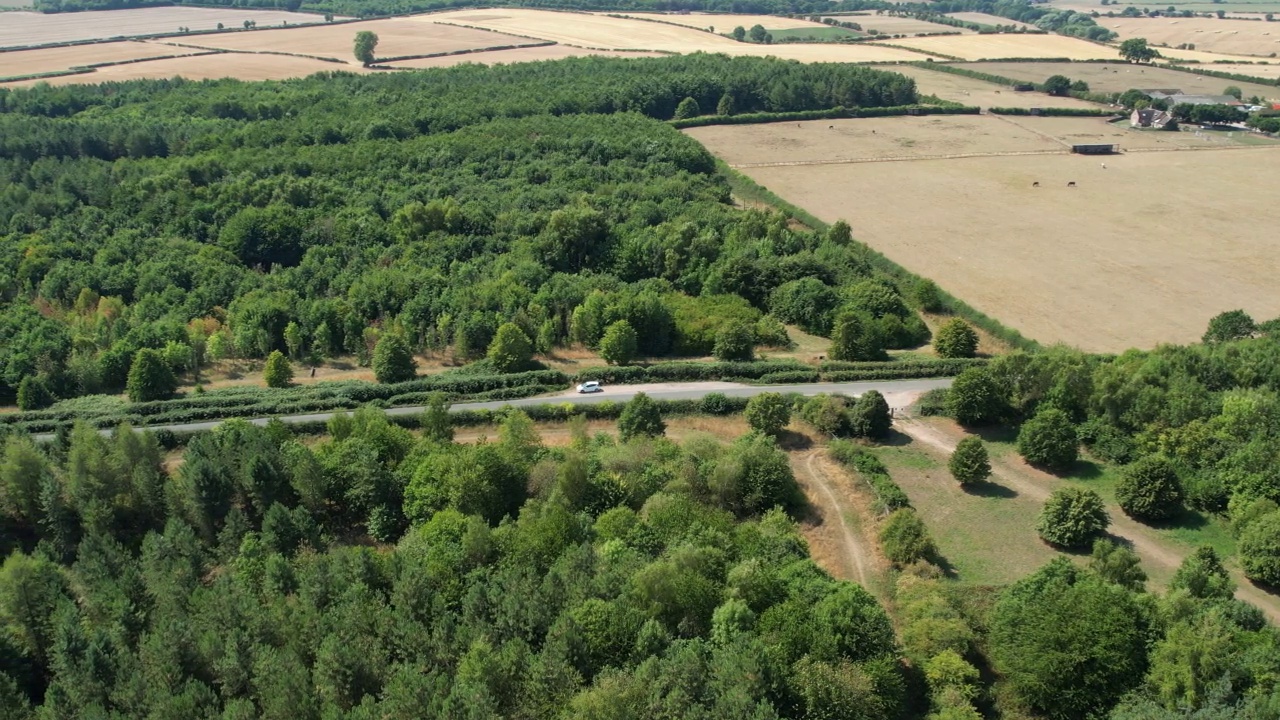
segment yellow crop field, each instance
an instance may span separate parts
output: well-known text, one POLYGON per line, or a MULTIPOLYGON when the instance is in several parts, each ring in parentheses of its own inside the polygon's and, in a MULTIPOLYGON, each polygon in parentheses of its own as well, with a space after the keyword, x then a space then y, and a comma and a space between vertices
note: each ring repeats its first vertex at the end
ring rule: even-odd
POLYGON ((972 60, 1011 58, 1068 58, 1074 60, 1109 59, 1118 57, 1117 49, 1083 40, 1054 34, 993 34, 985 35, 973 34, 969 35, 898 39, 892 41, 894 45, 972 60))
POLYGON ((414 69, 447 67, 468 63, 491 65, 563 59, 573 57, 593 56, 616 57, 659 57, 659 53, 591 50, 561 45, 544 45, 540 46, 493 51, 483 51, 471 53, 415 59, 395 62, 389 64, 397 68, 414 69))
POLYGON ((854 44, 789 44, 763 45, 737 42, 729 38, 686 27, 599 15, 513 8, 487 10, 466 10, 429 15, 433 21, 483 28, 519 35, 530 36, 581 47, 621 50, 646 50, 681 53, 712 52, 734 55, 772 56, 809 62, 886 62, 920 60, 925 59, 916 53, 864 43, 854 44))
POLYGON ((850 16, 834 16, 836 20, 859 23, 865 31, 874 30, 883 35, 911 35, 947 33, 971 34, 973 31, 962 28, 905 17, 882 15, 854 15, 850 16))
POLYGON ((271 51, 335 58, 354 65, 358 64, 353 55, 353 38, 358 31, 371 31, 378 35, 379 41, 376 52, 379 57, 392 57, 429 54, 515 45, 525 45, 536 42, 495 32, 435 23, 419 18, 400 18, 348 24, 327 25, 203 36, 182 42, 195 46, 248 52, 271 51))
POLYGON ((227 53, 183 57, 113 66, 99 69, 91 73, 55 77, 42 80, 31 80, 4 84, 0 87, 27 87, 42 81, 54 86, 76 84, 92 84, 140 79, 160 79, 178 76, 194 80, 228 78, 236 78, 247 81, 262 80, 274 80, 308 76, 320 72, 339 70, 349 72, 370 72, 357 66, 345 66, 308 58, 262 54, 227 53))
MULTIPOLYGON (((1100 17, 1095 20, 1101 25, 1118 33, 1121 40, 1136 37, 1146 38, 1151 44, 1173 47, 1185 43, 1194 44, 1197 51, 1238 55, 1268 56, 1280 52, 1280 26, 1274 23, 1212 18, 1114 18, 1100 17)), ((1181 51, 1171 51, 1161 48, 1161 52, 1172 55, 1181 51)))
MULTIPOLYGON (((613 14, 620 14, 630 18, 661 21, 699 29, 714 27, 717 33, 728 33, 737 25, 748 29, 757 24, 769 30, 817 27, 827 27, 820 23, 813 23, 808 20, 766 15, 692 13, 686 14, 649 13, 630 12, 613 14)), ((595 13, 602 16, 607 13, 595 13)))
POLYGON ((46 14, 31 12, 7 12, 0 16, 0 47, 22 47, 85 40, 118 38, 165 33, 177 33, 180 26, 194 30, 215 30, 220 23, 229 28, 242 27, 245 20, 252 20, 262 27, 287 22, 291 25, 324 22, 323 16, 305 13, 227 8, 181 7, 157 7, 152 8, 46 14))
POLYGON ((127 61, 176 55, 189 55, 200 51, 141 42, 122 41, 109 43, 5 52, 0 54, 0 78, 59 71, 95 63, 127 61))
POLYGON ((1280 79, 1280 64, 1270 64, 1215 64, 1206 69, 1221 72, 1236 73, 1248 76, 1272 80, 1280 79))
POLYGON ((1277 86, 1226 80, 1162 67, 1140 66, 1121 62, 1113 63, 1011 63, 988 62, 960 65, 963 67, 1012 79, 1030 82, 1042 82, 1052 75, 1061 74, 1073 80, 1083 80, 1096 92, 1123 92, 1129 89, 1155 89, 1178 90, 1190 94, 1219 94, 1229 85, 1239 86, 1246 97, 1256 95, 1265 98, 1280 98, 1280 90, 1277 86))
POLYGON ((1007 26, 1012 25, 1026 29, 1034 29, 1033 25, 1016 21, 998 16, 977 12, 959 12, 957 13, 948 13, 948 17, 975 23, 994 26, 1007 26))

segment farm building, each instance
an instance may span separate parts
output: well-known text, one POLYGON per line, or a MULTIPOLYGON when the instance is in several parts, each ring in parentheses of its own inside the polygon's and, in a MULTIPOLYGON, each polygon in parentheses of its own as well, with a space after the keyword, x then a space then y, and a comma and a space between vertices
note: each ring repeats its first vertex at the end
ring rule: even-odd
POLYGON ((1158 100, 1166 100, 1170 106, 1181 104, 1200 105, 1241 105, 1241 101, 1231 95, 1197 95, 1176 93, 1167 95, 1159 92, 1151 93, 1152 98, 1158 100))
POLYGON ((1131 127, 1137 128, 1166 129, 1170 124, 1174 122, 1172 115, 1168 112, 1151 108, 1134 110, 1130 117, 1131 127))
POLYGON ((1077 154, 1094 155, 1115 154, 1119 152, 1119 146, 1114 144, 1077 144, 1072 146, 1072 152, 1077 154))

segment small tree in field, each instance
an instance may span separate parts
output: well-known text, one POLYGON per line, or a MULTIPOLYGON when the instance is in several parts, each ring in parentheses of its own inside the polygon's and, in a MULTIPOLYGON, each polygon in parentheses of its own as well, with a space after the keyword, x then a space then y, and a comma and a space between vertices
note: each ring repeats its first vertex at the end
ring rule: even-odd
POLYGON ((1057 470, 1065 469, 1077 460, 1079 440, 1074 427, 1066 414, 1057 408, 1048 407, 1041 410, 1031 419, 1024 423, 1018 434, 1017 447, 1020 454, 1031 464, 1057 470))
POLYGON ((1148 62, 1160 56, 1159 52, 1153 48, 1149 47, 1147 40, 1144 38, 1131 38, 1122 42, 1119 48, 1119 53, 1126 61, 1140 63, 1148 62))
POLYGON ((129 399, 134 402, 144 402, 169 398, 176 390, 178 383, 169 365, 158 350, 143 348, 136 353, 127 378, 126 388, 129 399))
POLYGON ((936 553, 936 547, 924 523, 912 508, 901 508, 890 514, 880 532, 880 538, 886 557, 897 566, 909 565, 919 560, 927 559, 936 553))
POLYGON ((275 388, 287 387, 293 379, 293 371, 287 357, 276 349, 269 355, 264 368, 264 379, 268 387, 275 388))
POLYGON ((18 408, 25 411, 42 409, 48 407, 54 403, 56 399, 43 376, 29 375, 22 379, 19 385, 17 396, 18 408))
POLYGON ((602 359, 612 365, 627 365, 633 361, 638 351, 638 337, 633 327, 626 320, 620 320, 610 325, 605 331, 599 345, 599 353, 602 359))
POLYGON ((518 325, 508 322, 499 327, 488 349, 487 356, 497 373, 511 373, 523 370, 529 365, 532 359, 533 349, 531 340, 518 325))
POLYGON ((367 66, 373 63, 375 59, 375 51, 379 41, 378 35, 370 31, 361 31, 356 34, 354 44, 354 55, 363 65, 367 66))
POLYGON ((452 442, 454 433, 448 410, 448 406, 443 393, 432 393, 429 397, 420 421, 422 436, 426 439, 445 443, 452 442))
POLYGON ((1280 512, 1274 512, 1250 524, 1242 534, 1239 547, 1240 561, 1245 571, 1246 576, 1253 580, 1275 586, 1280 585, 1280 512))
POLYGON ((790 407, 785 398, 779 393, 763 393, 750 399, 745 410, 745 417, 752 429, 773 436, 777 436, 790 421, 790 407))
POLYGON ((992 474, 987 449, 979 437, 967 437, 959 442, 949 461, 949 470, 958 483, 963 486, 979 483, 987 479, 992 474))
POLYGON ((717 332, 712 353, 717 360, 724 361, 748 361, 754 359, 754 351, 755 333, 752 327, 741 321, 729 321, 717 332))
POLYGON ((1207 329, 1202 338, 1203 343, 1224 342, 1251 337, 1257 329, 1255 321, 1241 309, 1221 313, 1210 320, 1207 329))
POLYGON ((659 409, 654 401, 644 393, 637 393, 625 406, 618 422, 619 433, 624 442, 639 437, 654 437, 662 435, 665 431, 665 423, 662 419, 659 409))
POLYGON ((1005 401, 1000 388, 988 370, 983 367, 974 367, 962 371, 954 380, 947 394, 945 405, 946 413, 962 424, 971 425, 988 424, 999 420, 1005 409, 1005 401))
POLYGON ((735 114, 736 106, 732 93, 725 92, 721 97, 717 105, 716 114, 720 116, 730 116, 735 114))
POLYGON ((733 29, 732 34, 733 38, 739 42, 743 42, 746 38, 747 32, 745 28, 741 26, 738 26, 733 29))
POLYGON ((1094 491, 1080 488, 1068 487, 1056 490, 1045 503, 1037 524, 1037 530, 1041 538, 1054 545, 1071 548, 1088 546, 1108 526, 1109 520, 1102 498, 1094 491))
POLYGON ((387 333, 379 339, 373 353, 372 366, 377 381, 381 383, 396 383, 413 379, 416 375, 416 365, 407 342, 397 333, 387 333))
POLYGON ((1047 79, 1043 85, 1044 92, 1053 96, 1063 96, 1067 95, 1071 87, 1071 83, 1070 79, 1062 75, 1053 75, 1047 79))
POLYGON ((701 115, 701 109, 696 99, 689 97, 685 97, 677 106, 674 116, 674 119, 678 120, 692 118, 701 115))
POLYGON ((859 396, 849 411, 849 421, 852 433, 856 436, 880 439, 888 436, 892 423, 892 415, 889 407, 883 395, 877 391, 871 390, 859 396))
POLYGON ((1136 519, 1147 521, 1167 519, 1177 514, 1182 508, 1182 490, 1178 476, 1170 461, 1162 457, 1153 455, 1144 457, 1124 468, 1115 491, 1117 501, 1126 514, 1136 519))
POLYGON ((975 355, 978 344, 978 337, 975 331, 965 322, 959 318, 953 318, 941 327, 934 339, 933 346, 936 353, 942 358, 971 358, 975 355))

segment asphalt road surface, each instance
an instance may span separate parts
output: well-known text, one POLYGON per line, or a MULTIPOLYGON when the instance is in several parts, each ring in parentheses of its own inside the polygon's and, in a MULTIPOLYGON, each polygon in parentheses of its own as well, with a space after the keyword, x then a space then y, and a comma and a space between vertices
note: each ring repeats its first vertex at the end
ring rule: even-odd
MULTIPOLYGON (((611 401, 624 402, 642 391, 657 400, 676 400, 699 399, 708 394, 718 392, 730 397, 750 397, 766 392, 795 393, 808 396, 826 393, 836 393, 853 396, 875 389, 885 395, 891 407, 903 407, 928 390, 950 386, 951 378, 934 378, 840 383, 815 383, 788 385, 748 385, 720 382, 696 382, 606 386, 602 392, 578 395, 573 389, 561 394, 502 401, 456 403, 449 407, 451 411, 477 410, 565 403, 583 405, 611 401)), ((139 427, 151 431, 164 430, 187 433, 214 429, 226 421, 221 419, 197 422, 139 427)), ((278 417, 286 424, 326 422, 336 411, 278 417)), ((385 411, 389 416, 411 415, 423 412, 424 406, 391 407, 385 411)), ((263 417, 248 419, 253 424, 264 425, 272 418, 263 417)), ((52 439, 52 434, 36 435, 38 442, 52 439)), ((104 429, 103 434, 110 434, 113 429, 104 429)))

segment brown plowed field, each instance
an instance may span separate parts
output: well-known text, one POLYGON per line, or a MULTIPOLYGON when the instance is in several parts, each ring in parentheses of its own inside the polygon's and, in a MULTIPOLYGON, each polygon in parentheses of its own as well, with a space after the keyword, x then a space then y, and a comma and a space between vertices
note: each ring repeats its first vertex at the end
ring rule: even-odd
POLYGON ((0 53, 0 78, 64 70, 93 63, 112 62, 178 55, 188 55, 200 51, 196 50, 132 41, 123 41, 90 45, 17 51, 0 53))
POLYGON ((486 51, 428 58, 422 58, 391 63, 392 67, 414 69, 446 67, 467 63, 490 65, 562 59, 572 57, 595 56, 618 57, 659 57, 659 53, 590 50, 561 45, 543 46, 494 51, 486 51))
MULTIPOLYGON (((751 168, 743 171, 764 186, 827 221, 846 219, 859 239, 986 313, 1042 343, 1063 342, 1091 351, 1111 352, 1198 340, 1212 315, 1241 307, 1257 318, 1280 317, 1280 293, 1275 293, 1274 266, 1280 243, 1271 229, 1280 225, 1280 210, 1272 198, 1280 176, 1280 149, 1259 148, 1176 152, 1138 152, 1102 158, 1065 154, 751 168)), ((860 149, 840 147, 838 153, 863 154, 860 149)))
POLYGON ((304 13, 226 8, 159 7, 154 8, 48 14, 29 12, 7 12, 0 16, 0 48, 178 32, 180 25, 194 30, 214 30, 220 22, 228 28, 242 27, 244 20, 254 20, 260 28, 287 22, 291 25, 324 22, 322 16, 304 13))
POLYGON ((275 51, 340 59, 353 65, 358 64, 353 55, 353 41, 357 32, 370 31, 378 34, 379 42, 375 52, 378 57, 395 57, 528 44, 537 42, 500 33, 421 21, 412 17, 347 24, 314 26, 242 33, 211 35, 182 41, 200 47, 244 51, 275 51))
POLYGON ((371 72, 357 66, 351 66, 298 57, 235 53, 225 53, 135 63, 102 68, 90 73, 8 83, 1 87, 23 87, 45 82, 51 85, 86 84, 143 79, 167 78, 178 76, 193 80, 227 78, 236 78, 248 81, 259 80, 275 80, 307 76, 320 72, 344 71, 349 72, 371 72))

